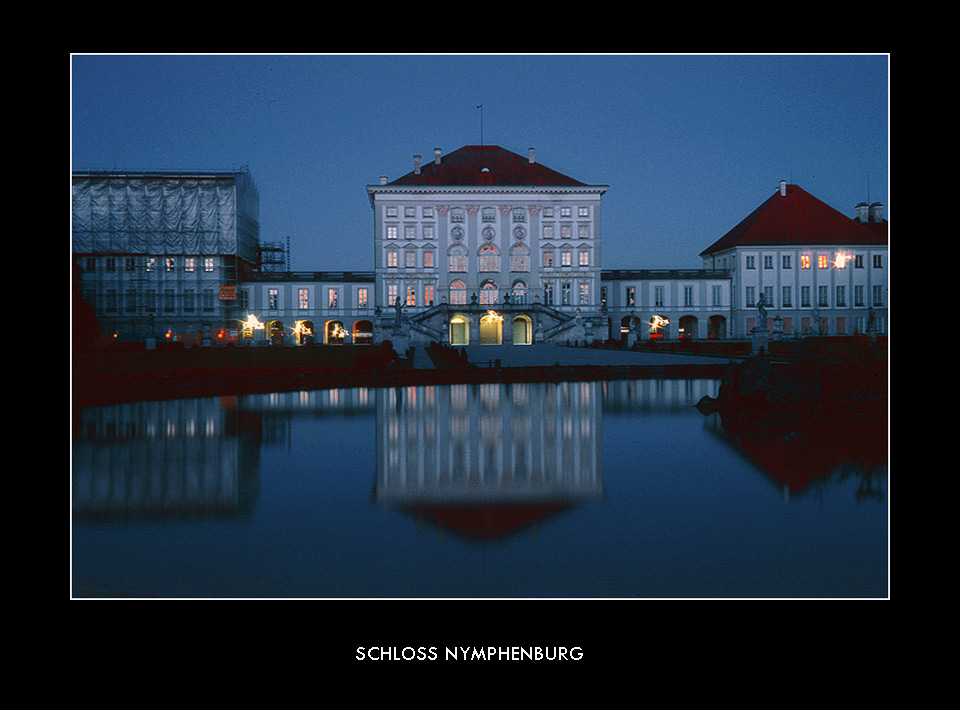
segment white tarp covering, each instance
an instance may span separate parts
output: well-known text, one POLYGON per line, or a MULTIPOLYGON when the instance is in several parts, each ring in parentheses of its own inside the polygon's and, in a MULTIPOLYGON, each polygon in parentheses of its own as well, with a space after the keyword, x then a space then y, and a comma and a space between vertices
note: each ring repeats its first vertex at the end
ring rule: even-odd
POLYGON ((258 197, 238 194, 243 186, 253 188, 249 180, 238 181, 233 174, 229 178, 205 177, 75 175, 73 182, 73 252, 78 253, 184 254, 236 254, 249 258, 248 250, 256 245, 259 234, 245 234, 257 228, 258 197), (254 210, 253 214, 242 214, 240 210, 254 210))

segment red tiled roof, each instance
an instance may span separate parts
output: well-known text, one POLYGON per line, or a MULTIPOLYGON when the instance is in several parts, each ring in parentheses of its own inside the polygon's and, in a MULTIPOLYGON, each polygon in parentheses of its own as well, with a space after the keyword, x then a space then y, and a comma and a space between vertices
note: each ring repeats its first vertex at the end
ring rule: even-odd
POLYGON ((434 185, 453 186, 493 185, 498 186, 583 186, 584 184, 536 162, 531 163, 529 159, 497 146, 483 145, 479 146, 465 146, 447 155, 442 155, 439 166, 429 155, 424 158, 419 175, 413 171, 387 184, 399 186, 430 186, 434 185))
POLYGON ((876 224, 863 224, 836 210, 796 185, 786 185, 786 196, 781 196, 779 189, 755 210, 731 230, 700 254, 705 255, 737 246, 821 245, 884 245, 888 243, 886 221, 876 224))

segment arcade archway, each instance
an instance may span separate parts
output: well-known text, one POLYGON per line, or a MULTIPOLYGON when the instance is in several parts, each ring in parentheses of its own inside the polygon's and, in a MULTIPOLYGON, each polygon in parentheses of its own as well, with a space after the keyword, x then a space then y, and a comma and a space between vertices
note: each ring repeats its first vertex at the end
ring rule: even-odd
POLYGON ((480 332, 479 337, 481 345, 500 345, 502 342, 502 330, 503 316, 491 310, 480 318, 480 332))
POLYGON ((449 324, 450 330, 450 344, 454 346, 464 346, 469 345, 470 339, 470 335, 469 320, 464 316, 460 314, 455 314, 451 319, 449 324))
POLYGON ((532 345, 532 320, 527 316, 522 315, 514 317, 513 322, 512 341, 514 345, 532 345))

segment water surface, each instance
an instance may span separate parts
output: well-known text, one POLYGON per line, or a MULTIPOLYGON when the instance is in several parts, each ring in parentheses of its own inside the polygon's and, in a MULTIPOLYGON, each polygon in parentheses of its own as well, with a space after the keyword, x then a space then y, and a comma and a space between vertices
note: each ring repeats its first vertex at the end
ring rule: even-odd
POLYGON ((703 416, 692 406, 704 395, 716 395, 718 380, 642 380, 638 381, 360 388, 143 403, 83 409, 76 417, 73 451, 73 593, 75 597, 464 598, 886 597, 887 593, 886 451, 865 454, 862 442, 847 453, 794 434, 761 439, 727 433, 718 415, 703 416))

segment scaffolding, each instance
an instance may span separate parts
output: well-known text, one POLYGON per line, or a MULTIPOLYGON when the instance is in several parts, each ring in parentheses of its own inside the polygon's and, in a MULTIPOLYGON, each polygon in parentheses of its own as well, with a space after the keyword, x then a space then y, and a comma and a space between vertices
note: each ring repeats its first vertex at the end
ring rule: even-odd
POLYGON ((286 243, 286 245, 282 242, 269 242, 261 243, 259 247, 259 255, 260 271, 268 273, 281 273, 289 270, 289 237, 286 243))

